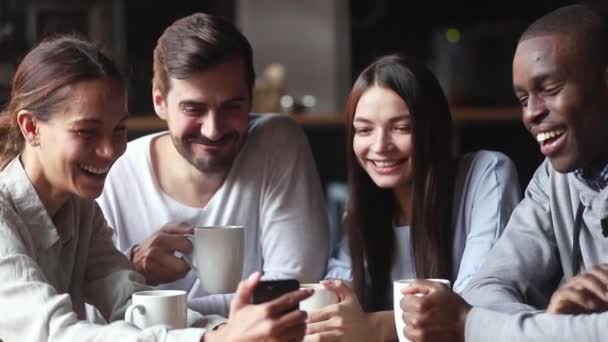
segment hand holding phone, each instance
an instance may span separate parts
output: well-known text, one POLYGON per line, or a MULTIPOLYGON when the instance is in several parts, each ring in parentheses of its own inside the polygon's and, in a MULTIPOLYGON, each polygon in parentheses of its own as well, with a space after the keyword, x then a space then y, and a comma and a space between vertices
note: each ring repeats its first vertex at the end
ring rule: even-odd
POLYGON ((248 279, 241 281, 232 300, 228 322, 219 329, 208 332, 205 336, 205 340, 210 342, 240 340, 260 341, 265 340, 280 341, 303 340, 306 330, 306 313, 299 310, 293 305, 311 296, 313 292, 309 289, 299 290, 299 283, 294 280, 270 281, 260 282, 261 273, 255 272, 248 279))
POLYGON ((252 298, 252 304, 258 304, 270 301, 283 295, 290 292, 298 290, 301 287, 298 281, 294 279, 285 279, 281 280, 274 280, 260 281, 254 290, 252 298))

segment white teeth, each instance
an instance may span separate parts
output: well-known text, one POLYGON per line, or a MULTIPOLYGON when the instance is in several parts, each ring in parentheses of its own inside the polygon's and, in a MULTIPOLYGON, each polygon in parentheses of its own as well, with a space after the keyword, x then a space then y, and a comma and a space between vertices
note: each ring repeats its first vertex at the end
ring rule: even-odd
POLYGON ((80 167, 86 171, 90 172, 91 173, 100 175, 108 172, 110 168, 110 166, 108 166, 104 168, 96 168, 91 166, 80 164, 80 167))
POLYGON ((372 162, 376 167, 381 168, 388 168, 396 165, 399 163, 396 161, 372 161, 372 162))
POLYGON ((560 129, 544 132, 537 134, 536 138, 539 143, 541 143, 549 139, 562 135, 565 131, 566 130, 562 128, 560 129))

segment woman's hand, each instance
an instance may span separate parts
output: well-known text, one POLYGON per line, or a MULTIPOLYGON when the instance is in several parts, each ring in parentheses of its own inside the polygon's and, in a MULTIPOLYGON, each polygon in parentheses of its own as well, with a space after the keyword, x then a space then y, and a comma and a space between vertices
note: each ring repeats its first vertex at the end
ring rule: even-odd
POLYGON ((261 341, 267 342, 284 341, 302 341, 306 328, 306 313, 299 310, 292 311, 282 314, 313 294, 313 290, 309 289, 294 291, 268 302, 256 305, 250 304, 253 291, 260 281, 260 274, 256 272, 240 283, 231 304, 228 323, 216 330, 206 333, 202 341, 206 342, 223 341, 261 341))
POLYGON ((340 301, 336 304, 330 305, 320 310, 309 313, 309 317, 307 322, 305 342, 328 341, 375 341, 379 340, 374 334, 374 332, 369 314, 364 312, 354 292, 344 281, 336 280, 327 280, 321 282, 326 288, 334 292, 340 301))

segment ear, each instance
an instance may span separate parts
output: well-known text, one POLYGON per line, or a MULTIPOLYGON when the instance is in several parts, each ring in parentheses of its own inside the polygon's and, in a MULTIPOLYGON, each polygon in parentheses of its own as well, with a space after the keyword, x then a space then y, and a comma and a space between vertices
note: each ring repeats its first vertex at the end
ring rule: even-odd
POLYGON ((163 120, 167 120, 167 105, 166 100, 164 95, 156 85, 153 85, 152 90, 153 103, 156 114, 163 120))
POLYGON ((25 139, 26 143, 27 143, 34 147, 39 145, 38 128, 38 122, 32 112, 28 110, 21 110, 17 115, 17 119, 20 130, 25 139))

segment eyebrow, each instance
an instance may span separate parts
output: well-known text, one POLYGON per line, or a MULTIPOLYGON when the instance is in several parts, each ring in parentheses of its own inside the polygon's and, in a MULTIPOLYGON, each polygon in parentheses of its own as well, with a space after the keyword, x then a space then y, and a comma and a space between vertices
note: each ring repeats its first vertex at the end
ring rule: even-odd
MULTIPOLYGON (((178 103, 178 106, 182 107, 183 106, 204 106, 207 104, 203 101, 193 100, 183 100, 178 103)), ((240 102, 247 101, 247 97, 241 96, 238 97, 230 98, 222 102, 220 105, 223 105, 236 102, 240 102)))
MULTIPOLYGON (((410 114, 408 113, 401 113, 403 114, 399 114, 389 119, 389 122, 393 122, 410 119, 410 114)), ((353 121, 356 122, 368 123, 372 122, 372 120, 362 117, 355 117, 353 121)))
MULTIPOLYGON (((81 118, 77 118, 73 120, 72 119, 71 124, 101 124, 101 120, 97 119, 81 118)), ((128 119, 128 113, 127 113, 123 115, 119 121, 120 124, 128 119)))

